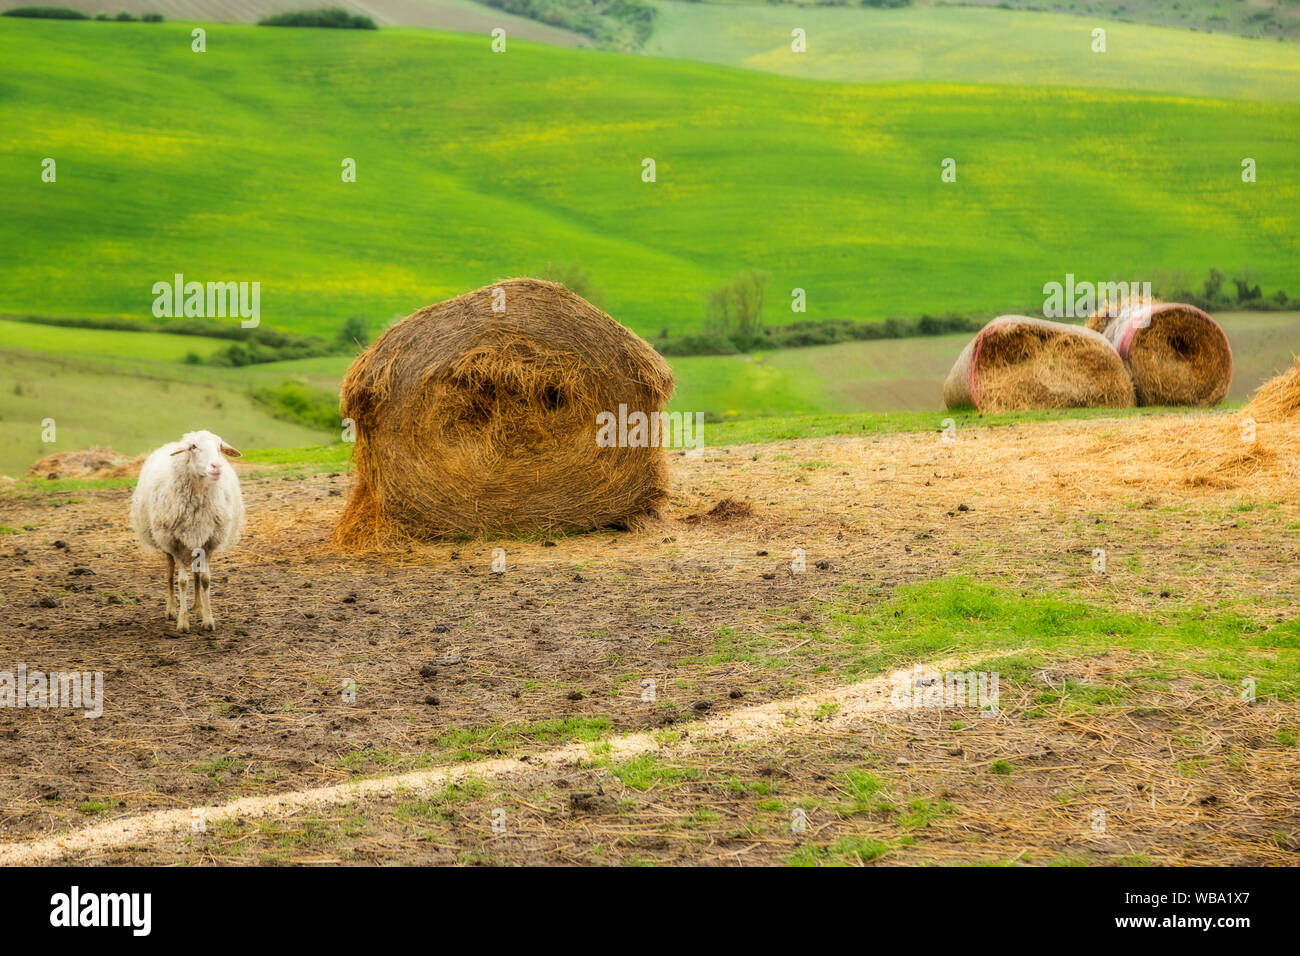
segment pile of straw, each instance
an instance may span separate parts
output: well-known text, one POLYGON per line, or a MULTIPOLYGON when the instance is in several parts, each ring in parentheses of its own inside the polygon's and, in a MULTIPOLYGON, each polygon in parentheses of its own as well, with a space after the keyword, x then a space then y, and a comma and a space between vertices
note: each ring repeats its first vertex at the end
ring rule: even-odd
POLYGON ((1257 421, 1268 422, 1283 422, 1300 418, 1300 357, 1296 357, 1291 368, 1266 382, 1258 388, 1250 401, 1243 410, 1243 414, 1257 421))
POLYGON ((389 329, 352 363, 341 388, 341 413, 356 422, 355 479, 334 536, 336 546, 357 550, 382 547, 394 538, 423 540, 452 535, 533 531, 557 532, 630 525, 658 513, 667 496, 667 468, 662 447, 598 447, 597 414, 626 407, 653 415, 662 409, 675 387, 670 368, 645 342, 585 300, 554 283, 522 278, 505 281, 417 311, 389 329))
POLYGON ((1137 404, 1212 407, 1224 398, 1230 386, 1233 369, 1232 355, 1226 334, 1213 318, 1198 308, 1183 303, 1136 302, 1121 305, 1117 311, 1104 311, 1090 318, 1086 325, 1104 335, 1120 356, 1133 381, 1137 404))
POLYGON ((1260 494, 1292 494, 1300 482, 1300 357, 1290 369, 1261 385, 1252 398, 1239 412, 1220 415, 1186 415, 1152 420, 1139 431, 1105 441, 1092 452, 1095 472, 1126 484, 1169 485, 1231 489, 1250 485, 1260 494))
POLYGON ((54 453, 37 461, 28 469, 27 475, 53 480, 60 479, 87 479, 137 477, 146 455, 130 457, 121 454, 110 448, 97 446, 86 450, 54 453))
POLYGON ((944 383, 944 400, 948 408, 974 407, 984 413, 1033 408, 1057 408, 1087 406, 1128 407, 1134 404, 1134 388, 1115 349, 1099 333, 1085 328, 1017 315, 1000 316, 985 326, 963 350, 944 383))

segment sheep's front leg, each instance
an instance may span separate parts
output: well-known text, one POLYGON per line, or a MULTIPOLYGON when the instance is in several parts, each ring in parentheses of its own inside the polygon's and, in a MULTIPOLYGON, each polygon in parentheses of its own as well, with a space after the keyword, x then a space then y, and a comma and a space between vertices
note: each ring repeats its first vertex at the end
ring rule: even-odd
POLYGON ((197 574, 196 587, 196 599, 201 616, 202 625, 208 630, 215 631, 215 623, 211 608, 210 591, 210 584, 211 580, 209 572, 205 570, 197 574))
POLYGON ((185 569, 182 563, 177 576, 178 590, 178 601, 176 623, 178 632, 189 632, 187 591, 185 569))
POLYGON ((167 554, 168 570, 166 612, 166 619, 170 620, 176 617, 177 611, 176 585, 177 571, 177 562, 173 555, 167 554))

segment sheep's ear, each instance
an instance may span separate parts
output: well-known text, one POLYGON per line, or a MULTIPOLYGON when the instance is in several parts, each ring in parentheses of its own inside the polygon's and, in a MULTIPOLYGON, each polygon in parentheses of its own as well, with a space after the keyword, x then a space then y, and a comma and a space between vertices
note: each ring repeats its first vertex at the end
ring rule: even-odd
POLYGON ((241 458, 242 456, 241 452, 231 446, 222 443, 220 451, 229 458, 241 458))

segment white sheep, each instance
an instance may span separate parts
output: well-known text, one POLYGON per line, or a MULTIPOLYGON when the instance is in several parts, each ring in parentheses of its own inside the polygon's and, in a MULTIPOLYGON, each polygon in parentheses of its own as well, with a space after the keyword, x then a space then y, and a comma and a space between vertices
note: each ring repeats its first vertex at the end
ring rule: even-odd
POLYGON ((195 431, 152 452, 144 462, 132 500, 131 519, 137 537, 144 548, 166 554, 168 563, 167 619, 176 618, 178 632, 189 631, 184 570, 189 567, 196 580, 194 602, 204 628, 215 630, 210 600, 209 560, 214 553, 232 547, 240 538, 245 512, 239 481, 223 457, 239 458, 242 454, 209 431, 195 431))

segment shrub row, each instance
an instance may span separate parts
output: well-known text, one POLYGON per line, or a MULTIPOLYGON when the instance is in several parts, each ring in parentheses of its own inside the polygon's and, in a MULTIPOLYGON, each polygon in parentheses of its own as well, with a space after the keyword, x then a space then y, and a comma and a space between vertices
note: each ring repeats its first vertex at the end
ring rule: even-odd
MULTIPOLYGON (((41 6, 26 6, 8 9, 0 15, 11 17, 45 19, 88 20, 92 17, 81 11, 63 7, 41 6)), ((113 17, 105 13, 98 14, 93 19, 100 21, 137 22, 137 17, 127 12, 122 12, 113 17)), ((139 17, 139 22, 163 22, 164 18, 160 13, 146 13, 139 17)))

